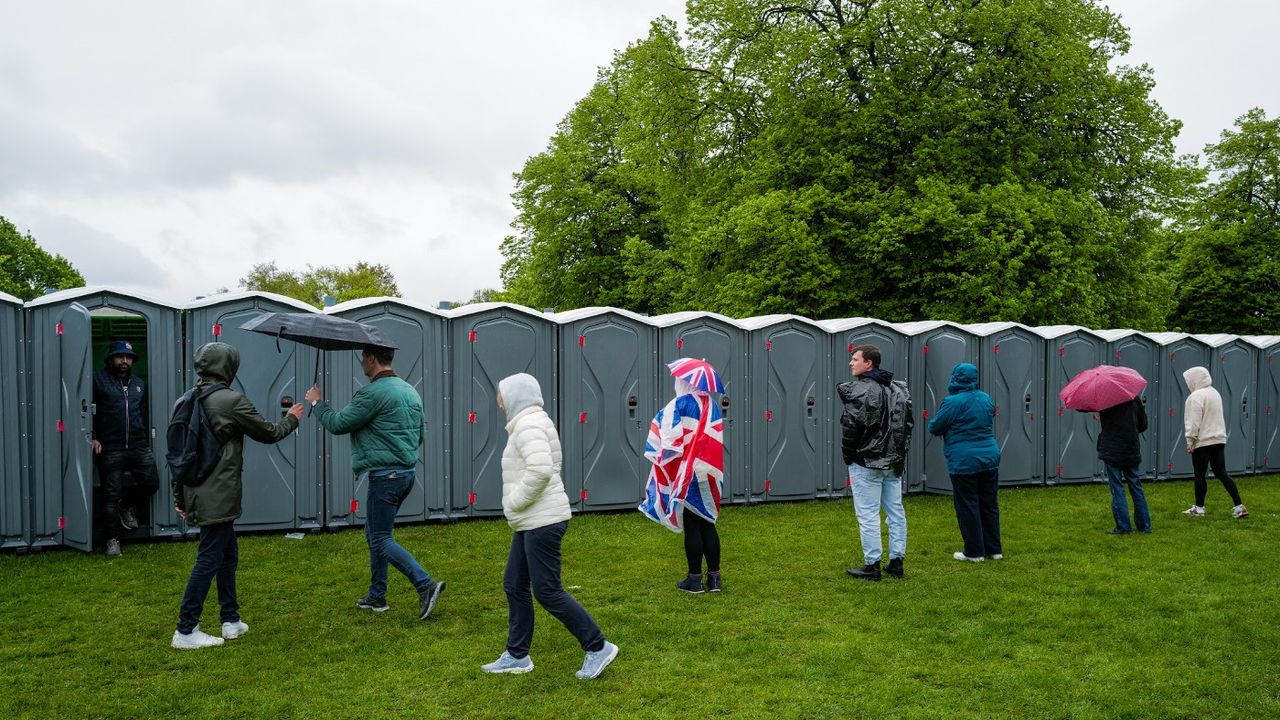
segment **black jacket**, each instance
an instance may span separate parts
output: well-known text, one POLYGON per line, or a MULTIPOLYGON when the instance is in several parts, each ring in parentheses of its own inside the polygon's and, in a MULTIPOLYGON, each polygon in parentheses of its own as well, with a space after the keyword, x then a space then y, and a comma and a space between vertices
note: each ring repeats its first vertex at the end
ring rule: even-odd
POLYGON ((124 382, 108 370, 103 367, 93 374, 93 400, 95 407, 93 422, 94 437, 103 447, 103 451, 119 451, 129 449, 150 448, 151 444, 146 395, 143 382, 131 373, 124 382))
POLYGON ((1145 432, 1148 426, 1146 413, 1141 400, 1136 399, 1099 412, 1101 428, 1097 441, 1098 456, 1104 462, 1114 467, 1125 468, 1139 466, 1142 461, 1139 433, 1145 432))
POLYGON ((837 384, 837 391, 844 407, 841 419, 842 432, 841 449, 845 465, 857 464, 870 469, 890 469, 899 476, 903 470, 914 424, 910 396, 905 383, 893 380, 892 373, 876 368, 848 382, 837 384))

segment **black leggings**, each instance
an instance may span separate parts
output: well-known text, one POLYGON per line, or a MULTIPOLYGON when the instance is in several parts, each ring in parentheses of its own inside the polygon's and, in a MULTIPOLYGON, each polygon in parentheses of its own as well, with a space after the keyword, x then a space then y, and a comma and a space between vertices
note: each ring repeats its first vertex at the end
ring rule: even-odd
POLYGON ((1233 480, 1228 476, 1225 465, 1225 444, 1217 444, 1203 447, 1195 448, 1192 453, 1195 488, 1195 502, 1197 506, 1203 507, 1207 491, 1206 472, 1207 468, 1211 467, 1215 476, 1219 479, 1236 506, 1243 504, 1237 488, 1233 480))
POLYGON ((690 574, 700 575, 702 571, 702 558, 706 557, 706 564, 708 572, 718 572, 720 568, 720 542, 715 524, 706 520, 685 508, 683 512, 684 528, 684 545, 690 574))

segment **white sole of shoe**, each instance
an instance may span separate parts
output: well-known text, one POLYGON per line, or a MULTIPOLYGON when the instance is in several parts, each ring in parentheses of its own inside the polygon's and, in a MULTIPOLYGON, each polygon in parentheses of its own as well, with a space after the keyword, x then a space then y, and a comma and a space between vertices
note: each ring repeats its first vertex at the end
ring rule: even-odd
POLYGON ((499 669, 489 669, 482 665, 482 671, 491 674, 525 674, 533 671, 534 667, 532 664, 527 667, 518 667, 499 669))

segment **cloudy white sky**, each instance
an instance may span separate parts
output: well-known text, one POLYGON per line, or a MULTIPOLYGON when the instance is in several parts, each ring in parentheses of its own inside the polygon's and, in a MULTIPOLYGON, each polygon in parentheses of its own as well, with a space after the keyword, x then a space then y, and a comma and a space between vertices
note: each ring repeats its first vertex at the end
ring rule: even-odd
MULTIPOLYGON (((510 232, 512 178, 527 157, 543 149, 556 125, 616 51, 646 33, 649 21, 661 14, 683 20, 683 0, 494 0, 483 4, 418 0, 193 3, 157 0, 122 2, 0 0, 0 213, 78 266, 90 284, 109 284, 178 302, 235 284, 255 262, 271 260, 288 269, 366 261, 391 265, 405 297, 424 304, 468 298, 476 289, 499 286, 500 240, 510 232)), ((1108 4, 1132 31, 1133 49, 1126 62, 1150 64, 1158 81, 1154 96, 1170 115, 1185 122, 1178 149, 1197 153, 1251 106, 1280 115, 1280 83, 1275 81, 1275 28, 1280 26, 1280 3, 1264 0, 1113 0, 1108 4)))

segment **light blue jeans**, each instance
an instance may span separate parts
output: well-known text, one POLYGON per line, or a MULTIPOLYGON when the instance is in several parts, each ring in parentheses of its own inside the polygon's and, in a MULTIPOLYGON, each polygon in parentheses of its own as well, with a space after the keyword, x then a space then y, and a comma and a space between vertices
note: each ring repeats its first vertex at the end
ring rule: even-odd
POLYGON ((905 558, 907 531, 906 517, 902 501, 901 478, 890 471, 870 469, 855 464, 849 466, 853 503, 860 530, 860 538, 866 564, 873 564, 881 559, 883 551, 880 527, 880 512, 883 510, 888 527, 890 558, 905 558))

